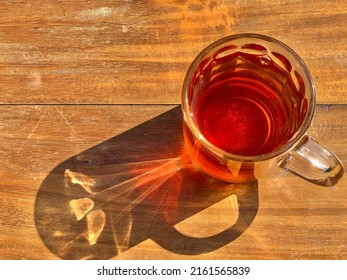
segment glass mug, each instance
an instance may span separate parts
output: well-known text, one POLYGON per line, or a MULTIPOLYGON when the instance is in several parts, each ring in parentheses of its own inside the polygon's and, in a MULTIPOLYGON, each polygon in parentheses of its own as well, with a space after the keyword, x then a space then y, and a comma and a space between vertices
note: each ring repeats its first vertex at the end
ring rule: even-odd
POLYGON ((183 84, 182 102, 184 137, 187 148, 194 163, 202 170, 213 177, 223 181, 234 183, 248 182, 262 178, 275 164, 313 183, 324 186, 332 186, 342 177, 344 170, 341 161, 332 153, 323 147, 306 134, 314 113, 315 105, 315 90, 313 81, 308 69, 300 57, 290 48, 278 40, 258 34, 237 34, 216 41, 203 50, 190 65, 183 84))

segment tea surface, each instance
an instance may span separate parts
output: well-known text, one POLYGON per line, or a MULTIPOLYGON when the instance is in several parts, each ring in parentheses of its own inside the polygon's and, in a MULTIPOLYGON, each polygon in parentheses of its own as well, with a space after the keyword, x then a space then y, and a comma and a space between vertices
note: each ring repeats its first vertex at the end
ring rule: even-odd
POLYGON ((217 147, 229 153, 246 156, 251 156, 263 154, 276 150, 288 141, 293 135, 300 124, 295 115, 295 110, 300 105, 301 101, 295 85, 291 78, 290 74, 277 65, 269 56, 263 56, 237 53, 232 56, 224 57, 223 66, 213 63, 213 69, 206 68, 205 73, 201 73, 204 78, 209 74, 208 81, 202 85, 193 103, 192 110, 195 123, 204 137, 217 147))

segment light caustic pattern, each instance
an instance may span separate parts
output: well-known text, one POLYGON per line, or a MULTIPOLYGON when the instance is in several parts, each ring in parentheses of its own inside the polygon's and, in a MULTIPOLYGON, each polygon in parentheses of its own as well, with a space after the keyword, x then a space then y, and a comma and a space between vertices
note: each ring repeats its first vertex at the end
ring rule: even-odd
POLYGON ((111 168, 121 171, 112 175, 117 176, 123 175, 121 170, 129 171, 129 167, 138 175, 101 191, 97 191, 98 187, 98 183, 92 178, 83 174, 66 169, 64 176, 66 193, 71 194, 75 193, 74 188, 83 188, 86 194, 86 197, 73 198, 68 202, 72 212, 75 216, 77 221, 86 219, 87 229, 82 235, 87 239, 90 245, 96 244, 99 237, 103 230, 106 223, 106 215, 102 208, 103 205, 135 190, 139 190, 142 186, 146 185, 146 188, 141 189, 137 196, 133 197, 130 202, 124 205, 124 208, 112 217, 112 221, 115 223, 119 221, 124 217, 137 205, 166 182, 170 177, 183 168, 189 167, 185 159, 186 155, 179 156, 181 157, 153 161, 133 163, 113 165, 111 168), (152 165, 157 165, 157 167, 150 169, 152 165))

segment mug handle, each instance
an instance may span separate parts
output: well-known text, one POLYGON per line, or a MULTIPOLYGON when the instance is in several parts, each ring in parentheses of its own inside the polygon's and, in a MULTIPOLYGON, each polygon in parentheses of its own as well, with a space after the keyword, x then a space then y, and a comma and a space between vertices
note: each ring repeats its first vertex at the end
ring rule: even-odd
POLYGON ((280 167, 295 174, 296 175, 304 179, 317 185, 328 187, 335 185, 343 175, 344 171, 344 168, 340 160, 331 152, 322 146, 308 135, 305 135, 294 149, 290 151, 288 155, 279 163, 280 167))

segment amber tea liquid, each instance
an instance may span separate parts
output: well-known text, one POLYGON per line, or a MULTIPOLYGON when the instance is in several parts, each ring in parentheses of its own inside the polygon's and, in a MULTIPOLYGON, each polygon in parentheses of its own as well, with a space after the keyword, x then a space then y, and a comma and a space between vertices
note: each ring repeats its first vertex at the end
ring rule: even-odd
MULTIPOLYGON (((292 70, 289 61, 283 56, 277 53, 270 53, 258 45, 248 45, 245 50, 237 51, 227 49, 217 53, 212 57, 201 62, 193 77, 188 95, 193 119, 196 126, 200 132, 210 143, 226 152, 240 156, 255 156, 265 154, 280 148, 292 137, 303 122, 307 104, 304 98, 304 85, 299 74, 292 70)), ((190 132, 185 128, 186 142, 194 160, 199 161, 199 165, 204 167, 208 174, 222 172, 225 165, 218 166, 218 160, 209 156, 194 140, 190 132)), ((253 176, 252 164, 249 164, 244 171, 245 181, 249 180, 253 176)), ((237 170, 236 176, 240 174, 240 170, 237 170)))

